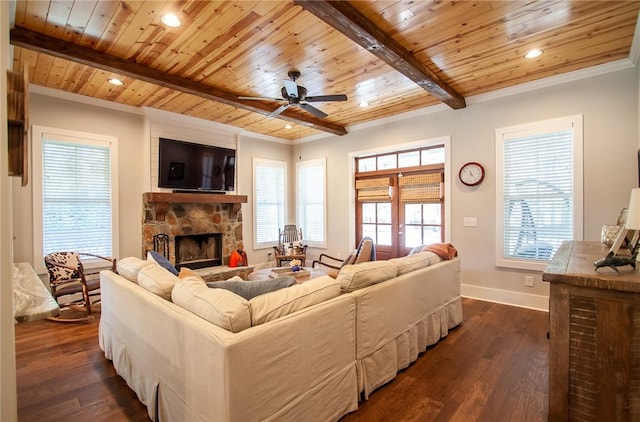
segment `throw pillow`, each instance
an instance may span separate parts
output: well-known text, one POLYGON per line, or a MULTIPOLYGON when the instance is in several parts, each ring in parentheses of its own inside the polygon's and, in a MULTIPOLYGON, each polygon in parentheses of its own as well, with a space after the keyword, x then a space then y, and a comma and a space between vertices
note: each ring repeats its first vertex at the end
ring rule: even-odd
POLYGON ((153 251, 149 251, 147 255, 147 259, 150 259, 154 261, 159 265, 175 275, 178 275, 179 273, 176 268, 172 265, 170 261, 162 255, 157 252, 153 251))
POLYGON ((222 289, 209 289, 205 284, 195 277, 187 277, 178 280, 172 292, 172 298, 174 303, 181 307, 190 311, 204 319, 224 329, 235 333, 243 330, 251 326, 251 319, 249 305, 248 301, 229 291, 222 289))
POLYGON ((181 279, 191 276, 195 277, 199 279, 204 282, 205 280, 195 271, 191 269, 186 267, 182 267, 179 272, 178 277, 181 279))
POLYGON ((228 281, 208 282, 207 285, 211 288, 222 288, 230 291, 248 300, 249 300, 257 296, 291 286, 295 284, 295 277, 287 276, 258 281, 228 281))
POLYGON ((145 289, 166 299, 171 301, 171 294, 174 287, 179 278, 158 265, 154 263, 155 264, 148 265, 142 268, 138 273, 138 284, 145 289))
POLYGON ((117 273, 127 279, 133 282, 137 283, 137 279, 139 271, 146 266, 153 264, 153 261, 145 260, 139 259, 141 258, 131 256, 123 258, 117 261, 116 268, 117 273))

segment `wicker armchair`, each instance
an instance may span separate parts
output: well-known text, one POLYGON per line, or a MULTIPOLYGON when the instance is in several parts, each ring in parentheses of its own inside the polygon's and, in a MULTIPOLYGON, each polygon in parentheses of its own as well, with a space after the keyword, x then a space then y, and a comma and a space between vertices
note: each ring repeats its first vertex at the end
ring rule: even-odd
POLYGON ((298 229, 295 225, 285 225, 284 229, 279 231, 279 239, 278 246, 274 246, 274 256, 278 267, 282 266, 282 262, 291 261, 297 259, 301 261, 302 266, 305 265, 307 245, 303 244, 302 228, 298 229))
POLYGON ((335 278, 342 267, 347 265, 376 260, 376 256, 375 245, 373 239, 369 237, 363 237, 360 242, 357 248, 345 258, 343 259, 333 257, 326 254, 321 254, 318 260, 314 260, 312 264, 312 268, 322 269, 327 272, 327 274, 335 278))

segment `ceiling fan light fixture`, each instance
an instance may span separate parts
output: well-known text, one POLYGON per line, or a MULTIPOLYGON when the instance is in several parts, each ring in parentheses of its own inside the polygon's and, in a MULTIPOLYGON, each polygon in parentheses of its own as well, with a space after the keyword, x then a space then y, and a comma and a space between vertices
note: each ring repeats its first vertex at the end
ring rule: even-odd
POLYGON ((124 85, 124 83, 121 79, 117 78, 110 78, 106 81, 109 83, 113 85, 120 86, 124 85))
POLYGON ((180 27, 181 25, 181 21, 176 15, 169 13, 167 14, 166 14, 161 17, 161 21, 166 25, 173 28, 180 27))
POLYGON ((543 51, 539 49, 530 49, 524 56, 524 58, 529 59, 537 58, 538 57, 543 54, 543 51))

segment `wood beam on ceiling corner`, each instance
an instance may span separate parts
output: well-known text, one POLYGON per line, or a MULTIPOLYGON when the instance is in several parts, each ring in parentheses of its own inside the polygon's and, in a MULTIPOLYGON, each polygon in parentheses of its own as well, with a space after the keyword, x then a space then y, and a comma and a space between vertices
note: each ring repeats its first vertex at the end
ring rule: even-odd
POLYGON ((407 77, 415 82, 429 93, 454 109, 466 108, 465 98, 414 57, 408 50, 379 28, 347 1, 305 0, 294 0, 294 4, 300 5, 306 10, 373 54, 407 77))
MULTIPOLYGON (((82 64, 160 86, 264 115, 268 115, 274 110, 273 106, 260 102, 239 100, 237 94, 226 91, 188 79, 166 73, 135 62, 111 55, 103 53, 59 39, 22 28, 17 27, 10 30, 10 41, 12 45, 82 64)), ((342 126, 330 123, 314 117, 301 116, 297 114, 285 111, 276 118, 337 135, 345 135, 348 131, 342 126)))

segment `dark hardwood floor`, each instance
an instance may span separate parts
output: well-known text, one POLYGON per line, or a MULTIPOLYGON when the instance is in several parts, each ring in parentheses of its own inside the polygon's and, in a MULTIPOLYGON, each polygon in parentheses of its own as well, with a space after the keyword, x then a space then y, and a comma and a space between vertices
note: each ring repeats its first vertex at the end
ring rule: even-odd
MULTIPOLYGON (((344 417, 341 422, 365 421, 546 421, 548 405, 548 313, 468 299, 463 299, 464 322, 445 339, 421 355, 415 363, 401 373, 391 382, 374 392, 366 402, 361 402, 358 410, 344 417)), ((114 370, 99 348, 97 340, 98 319, 88 324, 64 324, 47 321, 28 322, 16 326, 16 353, 19 421, 148 421, 146 409, 114 370)))

